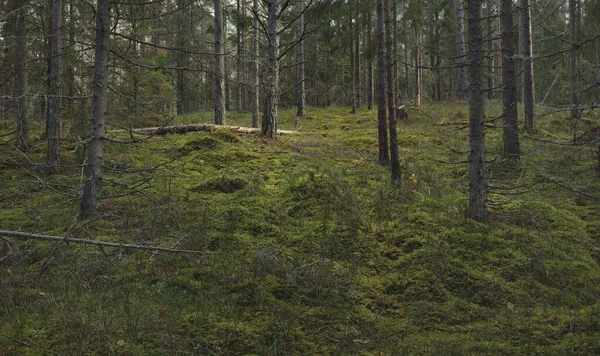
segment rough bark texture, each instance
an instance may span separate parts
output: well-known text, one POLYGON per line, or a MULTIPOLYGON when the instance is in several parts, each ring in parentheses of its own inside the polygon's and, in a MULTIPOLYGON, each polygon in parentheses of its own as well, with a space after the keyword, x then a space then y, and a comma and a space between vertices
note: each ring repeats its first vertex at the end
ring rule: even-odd
MULTIPOLYGON (((373 67, 373 63, 370 55, 367 62, 367 105, 368 111, 373 109, 374 88, 373 67)), ((372 18, 370 12, 367 18, 367 29, 366 38, 367 48, 371 49, 372 33, 372 18)))
POLYGON ((356 23, 354 29, 354 57, 355 55, 353 71, 354 70, 355 102, 356 108, 360 108, 361 104, 361 90, 360 67, 360 43, 359 39, 360 33, 360 16, 358 8, 358 3, 355 6, 355 17, 356 23))
POLYGON ((469 101, 470 123, 470 153, 469 157, 470 165, 469 173, 470 177, 469 188, 469 199, 468 216, 477 221, 482 221, 486 219, 487 186, 485 172, 485 136, 484 113, 483 66, 484 68, 483 47, 483 42, 480 17, 481 5, 481 0, 467 0, 469 47, 469 54, 468 52, 470 71, 470 83, 469 87, 470 91, 469 101))
POLYGON ((47 160, 48 170, 50 174, 58 173, 60 169, 60 126, 61 104, 61 63, 62 41, 62 0, 49 0, 50 16, 50 55, 49 82, 50 86, 49 91, 47 119, 47 137, 48 141, 47 152, 47 160))
POLYGON ((215 24, 214 32, 215 36, 215 124, 222 125, 226 123, 226 105, 225 70, 224 42, 223 25, 223 15, 222 0, 214 0, 215 24))
MULTIPOLYGON (((177 64, 180 69, 177 70, 177 80, 176 84, 177 94, 176 107, 177 111, 177 115, 182 115, 190 112, 187 84, 186 72, 185 68, 189 66, 189 54, 185 51, 180 51, 176 54, 177 58, 177 64)), ((185 48, 188 46, 190 30, 187 25, 188 7, 187 0, 177 0, 178 16, 177 47, 181 48, 185 48)))
POLYGON ((268 0, 267 5, 268 18, 267 29, 267 61, 265 89, 265 104, 261 130, 262 134, 269 137, 274 137, 277 133, 277 121, 279 93, 279 74, 278 51, 279 44, 278 21, 278 17, 280 9, 280 5, 279 0, 268 0))
POLYGON ((377 38, 378 42, 377 47, 377 90, 378 112, 378 135, 379 163, 382 165, 388 165, 390 161, 388 146, 387 124, 386 113, 386 97, 385 93, 386 88, 385 81, 385 38, 383 4, 383 0, 377 0, 377 38))
POLYGON ((417 44, 415 56, 415 62, 416 66, 415 71, 415 105, 418 109, 421 107, 422 91, 422 64, 421 41, 421 36, 417 31, 417 44))
POLYGON ((488 99, 492 99, 494 94, 494 76, 495 72, 494 63, 494 39, 496 36, 496 30, 494 24, 495 9, 494 6, 494 0, 486 0, 487 14, 487 21, 486 19, 488 36, 487 45, 487 95, 488 99))
POLYGON ((570 40, 573 45, 570 54, 570 94, 571 116, 571 120, 577 120, 581 118, 581 114, 579 98, 579 87, 577 71, 578 63, 578 57, 577 44, 579 40, 577 21, 577 14, 578 0, 569 0, 569 22, 570 40))
POLYGON ((304 0, 298 0, 297 5, 297 10, 300 14, 298 20, 298 31, 297 36, 298 42, 296 46, 296 57, 297 67, 296 76, 295 99, 297 110, 296 115, 302 117, 304 114, 306 102, 305 85, 305 68, 304 41, 301 36, 304 36, 304 16, 303 12, 304 8, 304 0))
POLYGON ((502 55, 503 59, 502 78, 503 120, 503 133, 504 153, 505 157, 515 158, 519 158, 518 118, 517 111, 517 94, 515 70, 515 51, 513 41, 513 9, 512 0, 501 0, 501 6, 500 17, 502 37, 502 55))
POLYGON ((531 7, 530 0, 519 0, 520 8, 520 19, 521 17, 520 39, 522 50, 523 64, 523 91, 524 113, 524 122, 527 132, 535 132, 534 109, 534 103, 535 99, 534 90, 533 53, 532 28, 531 7))
POLYGON ((15 0, 16 23, 15 40, 15 81, 16 113, 17 129, 15 147, 20 150, 24 151, 28 150, 30 141, 29 136, 28 110, 27 91, 27 47, 26 18, 28 0, 15 0))
POLYGON ((349 52, 350 62, 351 86, 351 110, 352 114, 356 114, 356 81, 354 68, 355 66, 355 55, 354 38, 353 13, 354 15, 353 6, 353 1, 349 0, 349 9, 350 7, 348 22, 349 26, 350 40, 349 52))
POLYGON ((103 140, 106 130, 106 112, 107 106, 106 95, 108 68, 110 21, 110 13, 109 0, 97 0, 97 8, 96 31, 93 87, 92 118, 92 137, 89 147, 88 164, 86 168, 87 172, 87 179, 83 191, 80 217, 84 219, 94 216, 96 211, 99 200, 99 196, 102 184, 104 155, 103 150, 103 140))
POLYGON ((388 111, 388 119, 390 143, 390 154, 391 176, 391 181, 398 181, 400 177, 400 172, 396 118, 396 109, 394 87, 394 59, 392 34, 393 30, 392 20, 390 14, 390 0, 384 0, 384 11, 385 33, 386 61, 385 65, 386 71, 386 83, 387 91, 386 91, 388 111))
POLYGON ((456 55, 457 73, 456 94, 458 99, 462 99, 465 98, 466 88, 466 58, 464 54, 464 28, 463 24, 464 14, 462 0, 454 0, 455 10, 456 41, 455 43, 456 55))
POLYGON ((252 23, 253 25, 253 74, 252 84, 253 88, 252 121, 252 127, 258 128, 259 122, 260 96, 259 84, 260 80, 260 76, 259 55, 259 36, 258 21, 256 17, 256 13, 257 15, 259 10, 258 4, 258 0, 253 0, 253 12, 254 14, 252 23))

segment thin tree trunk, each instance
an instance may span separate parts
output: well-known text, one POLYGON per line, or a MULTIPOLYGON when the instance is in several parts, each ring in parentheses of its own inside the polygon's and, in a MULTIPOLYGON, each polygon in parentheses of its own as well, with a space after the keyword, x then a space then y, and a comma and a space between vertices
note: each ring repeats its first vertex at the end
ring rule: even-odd
POLYGON ((60 133, 61 97, 61 65, 62 43, 62 0, 49 0, 50 16, 51 16, 50 27, 50 53, 49 84, 50 84, 48 108, 47 127, 48 136, 47 159, 48 169, 51 174, 58 173, 60 169, 60 133))
POLYGON ((299 41, 296 46, 296 60, 297 64, 296 81, 295 94, 297 110, 296 116, 303 117, 306 103, 305 82, 305 70, 304 41, 301 36, 304 36, 304 16, 303 12, 304 8, 304 0, 298 0, 297 5, 298 9, 296 10, 301 14, 297 20, 298 22, 298 32, 297 37, 299 41))
POLYGON ((17 125, 17 134, 15 143, 15 147, 22 151, 28 150, 30 142, 29 136, 28 107, 27 93, 28 89, 27 80, 27 39, 26 24, 28 0, 15 0, 16 23, 15 40, 15 93, 17 109, 16 117, 17 125))
POLYGON ((350 63, 351 85, 351 110, 352 114, 356 114, 356 90, 357 92, 355 73, 354 69, 355 65, 355 56, 354 37, 353 14, 354 16, 353 5, 353 1, 349 0, 349 5, 350 9, 349 14, 349 22, 350 44, 349 49, 350 63))
MULTIPOLYGON (((373 108, 374 91, 373 68, 373 62, 369 55, 369 57, 367 60, 367 104, 368 110, 372 110, 373 108)), ((370 11, 367 18, 367 34, 366 38, 367 48, 371 49, 372 33, 372 19, 370 11)))
POLYGON ((571 118, 574 122, 574 128, 576 120, 581 119, 581 114, 579 98, 579 87, 577 71, 578 63, 578 56, 577 45, 579 41, 577 21, 577 14, 578 0, 569 0, 569 19, 570 39, 573 44, 570 53, 570 94, 571 118))
MULTIPOLYGON (((75 80, 74 63, 72 63, 66 67, 67 87, 68 96, 67 100, 68 110, 68 115, 74 120, 75 116, 74 97, 76 92, 75 85, 75 80)), ((67 47, 69 52, 72 52, 75 48, 75 18, 73 9, 74 5, 73 4, 74 0, 71 0, 68 5, 69 9, 69 44, 67 47)), ((75 56, 70 53, 69 58, 74 62, 75 56)), ((76 125, 80 125, 79 121, 76 125)))
POLYGON ((520 0, 520 8, 521 24, 523 27, 520 32, 523 51, 522 55, 523 59, 523 90, 524 112, 524 117, 525 129, 530 133, 535 131, 534 110, 535 93, 534 92, 533 51, 532 24, 530 0, 520 0))
POLYGON ((422 91, 422 65, 421 42, 421 37, 419 33, 416 34, 417 40, 417 44, 415 56, 415 61, 416 65, 415 72, 415 105, 418 109, 421 107, 422 91))
POLYGON ((361 104, 361 94, 360 65, 360 43, 359 39, 360 33, 360 16, 358 8, 358 4, 355 4, 355 16, 356 24, 354 28, 354 52, 355 58, 353 71, 354 69, 355 91, 355 96, 356 109, 360 108, 361 104))
MULTIPOLYGON (((242 86, 241 93, 241 112, 247 112, 248 80, 248 74, 246 61, 247 45, 247 31, 245 25, 241 30, 241 37, 240 39, 241 43, 241 47, 240 60, 242 64, 241 70, 242 74, 242 77, 240 85, 242 86)), ((246 18, 247 12, 247 0, 242 0, 241 7, 241 13, 243 18, 246 18)))
MULTIPOLYGON (((187 5, 187 0, 178 0, 177 4, 178 10, 178 20, 177 43, 177 47, 182 48, 188 47, 187 40, 187 35, 189 30, 185 24, 187 23, 187 15, 186 11, 187 5)), ((177 91, 177 98, 176 103, 177 115, 182 115, 187 113, 187 91, 186 74, 184 69, 178 69, 177 72, 177 81, 176 85, 177 91)), ((188 54, 184 51, 179 51, 177 54, 177 62, 179 68, 183 68, 187 66, 187 58, 188 54)))
MULTIPOLYGON (((242 34, 241 24, 239 20, 235 23, 236 29, 236 48, 237 52, 236 61, 236 70, 237 88, 236 101, 236 109, 237 113, 242 112, 242 63, 241 59, 242 53, 242 42, 241 38, 242 34)), ((236 0, 236 8, 238 15, 241 11, 240 0, 236 0)))
POLYGON ((215 28, 214 32, 215 36, 215 124, 220 125, 224 125, 226 122, 226 101, 225 78, 225 59, 224 52, 223 15, 222 0, 214 0, 215 24, 215 28))
MULTIPOLYGON (((255 14, 253 17, 253 86, 253 94, 252 117, 252 127, 258 128, 259 122, 260 91, 259 90, 260 73, 259 58, 259 36, 258 21, 255 14)), ((259 9, 258 4, 258 0, 253 0, 253 13, 258 14, 259 9)))
POLYGON ((465 98, 466 84, 466 69, 465 65, 466 59, 464 53, 464 28, 463 24, 464 14, 462 0, 454 0, 455 10, 456 32, 456 41, 455 45, 456 49, 457 78, 456 91, 457 98, 461 99, 465 98))
POLYGON ((261 134, 270 137, 275 137, 277 133, 278 102, 279 98, 279 74, 278 51, 279 44, 278 21, 278 17, 280 9, 280 5, 279 0, 268 0, 267 7, 268 16, 267 31, 267 37, 268 41, 267 48, 267 59, 265 105, 261 130, 261 134))
POLYGON ((513 17, 512 19, 513 9, 512 0, 501 0, 501 6, 500 16, 502 37, 502 49, 503 65, 502 72, 503 124, 503 133, 504 153, 505 157, 514 158, 519 159, 519 154, 518 120, 517 107, 517 93, 515 73, 515 53, 513 41, 513 17))
POLYGON ((486 219, 487 186, 485 174, 485 136, 484 113, 483 70, 484 65, 483 50, 483 42, 480 17, 481 5, 481 0, 467 0, 469 44, 469 53, 468 53, 470 69, 470 82, 469 86, 470 90, 469 102, 470 122, 470 153, 469 157, 470 165, 469 173, 470 177, 469 190, 469 199, 468 216, 477 221, 482 221, 486 219))
POLYGON ((320 104, 320 98, 318 84, 319 83, 318 78, 319 74, 318 55, 318 44, 317 46, 318 41, 313 39, 313 56, 312 60, 313 64, 312 88, 313 92, 313 105, 318 107, 320 104))
POLYGON ((377 47, 377 89, 378 111, 378 135, 379 163, 382 165, 387 165, 390 163, 390 159, 388 147, 387 121, 386 112, 386 95, 385 56, 385 40, 384 19, 383 0, 377 0, 376 6, 377 8, 377 38, 378 42, 377 47))
POLYGON ((103 173, 104 152, 103 141, 106 131, 106 115, 107 103, 106 96, 108 68, 110 21, 110 9, 109 0, 97 0, 97 11, 94 70, 93 88, 92 119, 92 136, 89 148, 87 171, 87 179, 83 191, 81 209, 81 218, 86 219, 95 215, 99 200, 99 196, 102 185, 103 173))
POLYGON ((392 37, 393 29, 392 20, 390 14, 390 0, 384 0, 384 12, 386 59, 385 63, 386 71, 386 78, 388 115, 388 119, 390 143, 390 153, 391 179, 394 183, 400 179, 400 171, 399 160, 398 143, 395 112, 396 114, 396 109, 394 87, 394 64, 393 41, 392 37))

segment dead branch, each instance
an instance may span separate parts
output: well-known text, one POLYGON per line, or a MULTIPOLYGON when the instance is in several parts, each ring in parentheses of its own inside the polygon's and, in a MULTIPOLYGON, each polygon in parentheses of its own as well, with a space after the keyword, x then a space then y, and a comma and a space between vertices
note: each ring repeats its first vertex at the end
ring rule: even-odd
POLYGON ((24 239, 33 239, 51 241, 80 243, 84 244, 129 249, 151 251, 155 251, 175 253, 202 254, 212 253, 211 252, 190 250, 184 250, 169 248, 158 247, 129 244, 117 243, 86 239, 45 235, 24 232, 0 230, 0 236, 5 236, 24 239))
POLYGON ((536 174, 544 181, 548 181, 546 182, 552 183, 560 187, 571 191, 575 193, 586 197, 595 200, 600 201, 600 197, 598 197, 582 191, 576 188, 571 187, 567 185, 556 180, 555 178, 541 174, 536 172, 536 174))
MULTIPOLYGON (((211 131, 219 129, 227 129, 235 133, 241 133, 245 134, 254 133, 259 133, 261 129, 236 126, 207 124, 189 124, 187 125, 182 125, 159 127, 138 128, 126 130, 111 130, 110 133, 136 133, 148 135, 182 134, 190 132, 207 131, 211 131)), ((278 130, 277 133, 286 135, 301 134, 299 131, 285 130, 278 130)))

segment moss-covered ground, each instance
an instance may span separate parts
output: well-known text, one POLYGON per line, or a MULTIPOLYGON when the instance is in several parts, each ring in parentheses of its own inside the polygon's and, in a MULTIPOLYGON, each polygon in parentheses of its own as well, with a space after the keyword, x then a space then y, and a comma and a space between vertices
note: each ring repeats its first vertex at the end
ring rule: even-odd
MULTIPOLYGON (((503 160, 500 121, 490 120, 488 132, 489 221, 481 224, 467 219, 468 150, 467 107, 461 104, 430 104, 421 111, 409 109, 410 118, 399 125, 402 179, 399 185, 390 185, 388 169, 377 164, 376 111, 359 110, 355 116, 346 108, 309 108, 305 118, 296 119, 291 110, 281 112, 280 128, 300 130, 303 134, 270 139, 221 131, 164 136, 129 145, 107 143, 106 181, 99 219, 81 222, 77 218, 83 173, 75 154, 76 141, 65 131, 62 174, 48 177, 38 164, 45 155, 42 125, 34 123, 32 150, 25 155, 0 145, 0 229, 199 250, 202 255, 155 253, 40 241, 0 240, 0 354, 88 354, 143 355, 186 354, 263 355, 355 354, 440 355, 489 354, 600 354, 600 201, 600 179, 595 171, 594 145, 556 145, 572 140, 567 113, 545 114, 540 107, 537 135, 521 134, 522 157, 519 163, 503 160)), ((577 125, 579 133, 594 132, 599 119, 590 114, 577 125)), ((210 122, 210 112, 176 118, 176 123, 210 122)), ((230 113, 229 124, 249 125, 249 116, 230 113)), ((1 133, 10 133, 14 124, 1 122, 1 133)), ((500 109, 493 102, 487 116, 496 117, 500 109)))

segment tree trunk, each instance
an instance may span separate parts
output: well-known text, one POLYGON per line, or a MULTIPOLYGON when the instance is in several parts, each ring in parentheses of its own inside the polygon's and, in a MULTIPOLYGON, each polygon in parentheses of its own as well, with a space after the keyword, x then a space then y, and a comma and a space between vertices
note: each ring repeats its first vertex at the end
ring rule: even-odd
POLYGON ((296 116, 303 117, 306 103, 305 84, 305 70, 304 41, 302 38, 304 35, 304 17, 303 13, 304 7, 304 0, 298 0, 297 5, 298 9, 297 10, 300 14, 298 20, 298 32, 297 36, 298 42, 296 46, 296 54, 297 70, 296 75, 295 98, 297 109, 296 116))
POLYGON ((378 42, 377 47, 377 90, 378 112, 378 135, 379 163, 382 165, 388 165, 390 161, 388 146, 386 107, 386 92, 385 59, 385 42, 384 19, 383 0, 377 0, 377 38, 378 42))
POLYGON ((417 38, 417 43, 415 57, 416 68, 415 69, 415 105, 418 109, 421 107, 422 91, 422 64, 421 41, 421 35, 417 32, 416 36, 417 38))
POLYGON ((481 0, 467 0, 469 44, 469 48, 470 84, 469 108, 470 118, 469 124, 470 128, 470 153, 469 157, 470 165, 469 176, 470 174, 468 216, 472 219, 478 221, 483 221, 486 217, 487 187, 485 172, 485 136, 484 113, 483 70, 484 65, 483 50, 483 40, 481 28, 480 14, 481 8, 481 0))
POLYGON ((49 82, 50 86, 48 103, 47 132, 48 145, 47 150, 47 162, 49 173, 53 174, 59 172, 60 168, 60 126, 61 104, 61 65, 62 43, 62 0, 49 0, 49 6, 51 19, 50 24, 50 51, 51 55, 50 59, 49 78, 49 82))
POLYGON ((95 51, 93 87, 92 118, 92 137, 89 147, 88 164, 86 168, 87 172, 87 179, 83 191, 81 209, 81 218, 86 219, 95 215, 99 199, 103 176, 103 170, 104 152, 103 141, 106 131, 106 115, 107 103, 106 96, 108 68, 110 21, 110 9, 109 0, 97 0, 97 9, 95 51))
POLYGON ((15 6, 16 17, 15 46, 15 93, 17 109, 16 115, 17 129, 15 147, 22 151, 28 150, 30 142, 29 135, 28 110, 27 89, 27 46, 26 17, 28 4, 28 0, 15 0, 15 6))
MULTIPOLYGON (((248 80, 248 75, 246 59, 247 47, 247 33, 246 26, 241 27, 241 38, 240 36, 241 47, 240 60, 242 64, 241 70, 242 76, 240 83, 241 87, 241 112, 247 112, 248 80)), ((246 19, 247 11, 247 6, 246 4, 247 0, 242 0, 241 7, 241 12, 242 18, 246 19)))
MULTIPOLYGON (((179 69, 177 71, 177 81, 176 85, 177 91, 177 98, 176 103, 177 115, 182 115, 188 112, 187 98, 188 94, 187 92, 186 73, 185 67, 187 67, 189 54, 182 50, 177 53, 177 62, 179 69)), ((177 0, 178 14, 177 47, 183 49, 187 47, 189 28, 187 28, 187 0, 177 0)))
POLYGON ((393 28, 392 20, 390 14, 390 0, 384 0, 385 43, 386 51, 385 65, 386 71, 385 75, 386 77, 388 116, 389 133, 390 141, 390 153, 391 175, 391 180, 394 182, 398 181, 400 177, 399 155, 398 148, 398 143, 395 112, 396 114, 396 109, 394 87, 394 63, 393 40, 392 38, 393 28))
MULTIPOLYGON (((236 61, 236 77, 237 83, 236 106, 236 110, 238 113, 242 112, 242 67, 243 65, 241 60, 242 52, 242 42, 241 38, 242 34, 241 24, 239 20, 235 23, 236 29, 236 48, 237 52, 236 61)), ((236 0, 236 9, 238 14, 242 13, 241 12, 240 0, 236 0)))
MULTIPOLYGON (((66 68, 67 86, 68 86, 67 91, 68 98, 67 99, 68 111, 68 115, 73 119, 75 118, 75 114, 74 97, 76 93, 75 84, 75 75, 74 68, 75 64, 73 63, 76 57, 71 53, 70 53, 68 58, 72 61, 66 68)), ((73 10, 74 4, 73 6, 74 0, 71 0, 68 5, 69 9, 69 44, 67 47, 68 52, 73 52, 76 46, 75 43, 75 15, 73 10)), ((81 124, 80 122, 77 122, 77 126, 81 124)))
MULTIPOLYGON (((259 105, 260 100, 259 81, 260 76, 259 55, 259 36, 258 21, 255 14, 253 17, 253 94, 252 117, 252 127, 258 128, 259 122, 259 105)), ((259 9, 258 4, 258 0, 253 0, 253 13, 258 14, 259 9)))
POLYGON ((534 87, 533 56, 532 21, 530 0, 519 0, 520 4, 520 11, 521 21, 520 40, 522 44, 523 51, 522 55, 523 59, 523 90, 524 112, 524 117, 525 129, 530 133, 535 131, 534 110, 534 100, 535 102, 534 87))
POLYGON ((463 24, 464 14, 462 0, 454 0, 455 9, 456 33, 456 41, 455 45, 456 49, 457 78, 456 89, 456 94, 458 99, 465 99, 466 83, 466 69, 465 65, 466 59, 464 53, 464 28, 463 24))
POLYGON ((315 37, 313 41, 313 56, 312 60, 313 64, 312 88, 313 94, 313 105, 317 107, 320 106, 320 100, 318 84, 319 83, 318 79, 319 75, 318 54, 318 42, 315 37))
POLYGON ((513 41, 513 17, 512 19, 513 9, 512 0, 501 0, 501 6, 500 16, 502 37, 502 48, 503 66, 502 70, 503 126, 504 157, 519 159, 518 117, 517 112, 517 93, 515 73, 515 53, 513 41))
POLYGON ((488 78, 487 83, 487 96, 490 101, 493 97, 494 87, 494 54, 493 56, 494 48, 494 38, 496 37, 496 33, 494 23, 494 18, 495 14, 494 7, 494 0, 486 0, 487 14, 487 31, 489 37, 487 43, 487 74, 488 78))
POLYGON ((225 77, 225 57, 224 52, 223 15, 222 0, 214 0, 215 24, 214 35, 215 33, 215 124, 220 125, 224 125, 226 121, 226 102, 225 77))
POLYGON ((270 137, 275 137, 277 133, 277 121, 279 93, 279 74, 278 51, 279 44, 278 19, 280 8, 279 0, 268 0, 267 7, 268 16, 267 31, 267 56, 265 105, 261 130, 262 135, 270 137))
POLYGON ((360 17, 358 8, 358 4, 355 4, 355 16, 356 24, 354 28, 354 52, 355 58, 353 71, 354 69, 355 91, 355 97, 356 109, 360 108, 361 102, 361 94, 360 65, 360 43, 359 39, 360 33, 360 17))
POLYGON ((353 1, 349 0, 349 5, 350 9, 349 14, 349 26, 350 44, 349 48, 350 52, 349 54, 350 60, 351 87, 351 110, 352 114, 356 114, 356 90, 357 92, 355 73, 354 69, 355 65, 355 57, 354 38, 354 34, 353 17, 354 13, 353 8, 353 1))
MULTIPOLYGON (((373 108, 374 89, 373 70, 373 63, 370 54, 367 60, 367 106, 368 110, 372 110, 373 108)), ((370 52, 372 37, 372 19, 370 11, 367 18, 367 32, 366 39, 367 47, 370 52)))
POLYGON ((571 115, 571 119, 574 120, 574 128, 576 120, 581 119, 581 114, 579 98, 579 87, 577 71, 578 63, 578 55, 577 46, 579 41, 577 21, 577 14, 578 0, 569 0, 569 22, 570 38, 572 45, 570 53, 570 95, 571 115))

